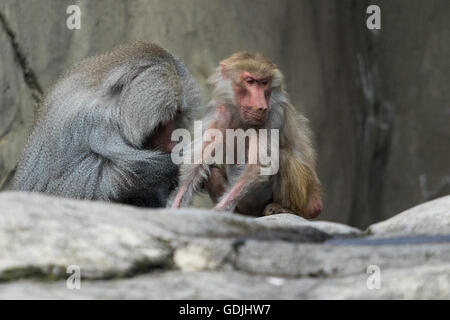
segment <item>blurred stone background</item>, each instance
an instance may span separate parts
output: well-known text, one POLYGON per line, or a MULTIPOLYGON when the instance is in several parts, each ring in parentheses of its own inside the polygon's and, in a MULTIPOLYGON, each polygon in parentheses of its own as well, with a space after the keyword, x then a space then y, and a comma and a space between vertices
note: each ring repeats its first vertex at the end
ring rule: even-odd
POLYGON ((363 228, 369 224, 387 218, 416 204, 450 193, 450 2, 446 0, 391 0, 387 1, 341 0, 283 0, 279 1, 207 0, 132 0, 128 1, 110 0, 83 1, 67 0, 1 0, 0 5, 0 188, 5 188, 13 173, 33 120, 33 114, 40 94, 48 89, 69 66, 83 58, 109 50, 119 44, 133 40, 150 40, 162 45, 184 60, 196 78, 203 84, 220 60, 239 50, 257 50, 272 58, 285 74, 289 92, 295 105, 309 117, 315 134, 319 162, 318 173, 325 190, 325 207, 321 219, 346 223, 363 228), (371 31, 366 28, 366 7, 375 3, 381 7, 381 30, 371 31), (66 29, 67 7, 75 3, 81 7, 81 30, 66 29))

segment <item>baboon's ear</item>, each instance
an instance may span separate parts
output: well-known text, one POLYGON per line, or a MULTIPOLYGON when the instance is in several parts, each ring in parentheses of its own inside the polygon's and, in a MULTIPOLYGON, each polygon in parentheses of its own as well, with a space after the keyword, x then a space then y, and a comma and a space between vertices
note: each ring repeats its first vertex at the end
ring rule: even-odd
POLYGON ((229 79, 229 77, 226 71, 226 67, 224 63, 222 63, 224 62, 220 63, 220 71, 223 79, 225 80, 229 79))

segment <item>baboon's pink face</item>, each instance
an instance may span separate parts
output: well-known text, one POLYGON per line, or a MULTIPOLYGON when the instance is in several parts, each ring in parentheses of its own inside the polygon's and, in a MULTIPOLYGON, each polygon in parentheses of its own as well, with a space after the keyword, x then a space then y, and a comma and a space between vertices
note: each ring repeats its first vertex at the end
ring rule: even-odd
POLYGON ((240 83, 234 83, 233 87, 235 94, 235 99, 240 111, 241 118, 252 125, 262 125, 266 120, 268 111, 270 106, 271 89, 271 78, 265 77, 258 77, 246 71, 243 71, 240 76, 240 83))

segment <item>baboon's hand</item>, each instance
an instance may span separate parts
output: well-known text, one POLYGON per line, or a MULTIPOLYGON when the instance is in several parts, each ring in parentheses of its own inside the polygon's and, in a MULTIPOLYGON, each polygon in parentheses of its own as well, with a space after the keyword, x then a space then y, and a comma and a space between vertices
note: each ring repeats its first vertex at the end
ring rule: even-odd
POLYGON ((282 213, 292 213, 291 211, 283 207, 277 203, 273 202, 273 203, 268 204, 265 208, 263 212, 264 217, 265 216, 282 213))

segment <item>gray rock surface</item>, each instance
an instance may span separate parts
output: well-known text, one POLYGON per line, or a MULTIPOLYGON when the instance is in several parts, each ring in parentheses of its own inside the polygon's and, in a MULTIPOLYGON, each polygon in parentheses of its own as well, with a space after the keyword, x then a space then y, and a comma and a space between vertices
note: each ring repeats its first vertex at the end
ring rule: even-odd
POLYGON ((154 299, 224 299, 228 300, 237 299, 329 299, 449 299, 450 285, 450 264, 435 266, 421 266, 414 268, 391 269, 381 272, 381 288, 368 290, 367 285, 368 274, 362 274, 339 277, 324 280, 316 277, 294 278, 281 278, 249 274, 235 271, 202 271, 183 273, 177 271, 155 272, 151 275, 143 275, 128 279, 118 279, 106 281, 82 281, 81 288, 72 290, 67 289, 65 281, 60 281, 49 283, 42 283, 34 281, 21 281, 5 284, 0 284, 0 299, 154 299))
POLYGON ((449 196, 438 198, 438 199, 421 204, 403 212, 387 220, 371 225, 367 230, 368 233, 377 237, 384 236, 396 236, 400 235, 404 236, 409 235, 429 235, 450 234, 450 194, 449 196))
POLYGON ((336 236, 356 236, 364 234, 362 231, 356 228, 347 225, 325 221, 310 221, 299 216, 294 215, 286 213, 256 218, 256 220, 264 222, 268 225, 291 226, 311 226, 317 229, 336 236))
MULTIPOLYGON (((0 200, 0 299, 243 299, 450 299, 450 233, 423 237, 421 231, 414 235, 414 228, 408 228, 403 239, 367 236, 359 230, 343 225, 318 221, 311 222, 288 214, 258 218, 250 218, 234 214, 195 209, 173 211, 169 209, 152 210, 108 203, 55 198, 35 193, 1 192, 0 200), (66 281, 70 275, 66 272, 69 265, 79 266, 81 271, 81 289, 68 290, 66 281), (368 285, 373 266, 379 269, 380 289, 374 289, 368 285)), ((447 197, 423 205, 425 218, 415 221, 420 224, 433 223, 447 197)), ((449 216, 441 216, 441 224, 448 223, 449 216)))
POLYGON ((263 241, 283 239, 297 243, 324 241, 332 236, 310 226, 278 227, 255 222, 250 218, 229 214, 222 214, 192 209, 178 211, 141 209, 128 206, 86 201, 78 201, 47 197, 36 193, 5 192, 0 194, 0 280, 9 280, 19 276, 38 273, 45 277, 57 278, 66 276, 65 266, 78 264, 82 269, 85 277, 94 279, 121 276, 144 269, 170 266, 174 261, 180 269, 199 269, 220 265, 222 260, 232 251, 235 242, 244 242, 253 238, 263 241), (192 267, 191 259, 195 259, 196 266, 192 267), (211 241, 218 238, 217 243, 211 241), (172 254, 176 258, 172 261, 172 254))

